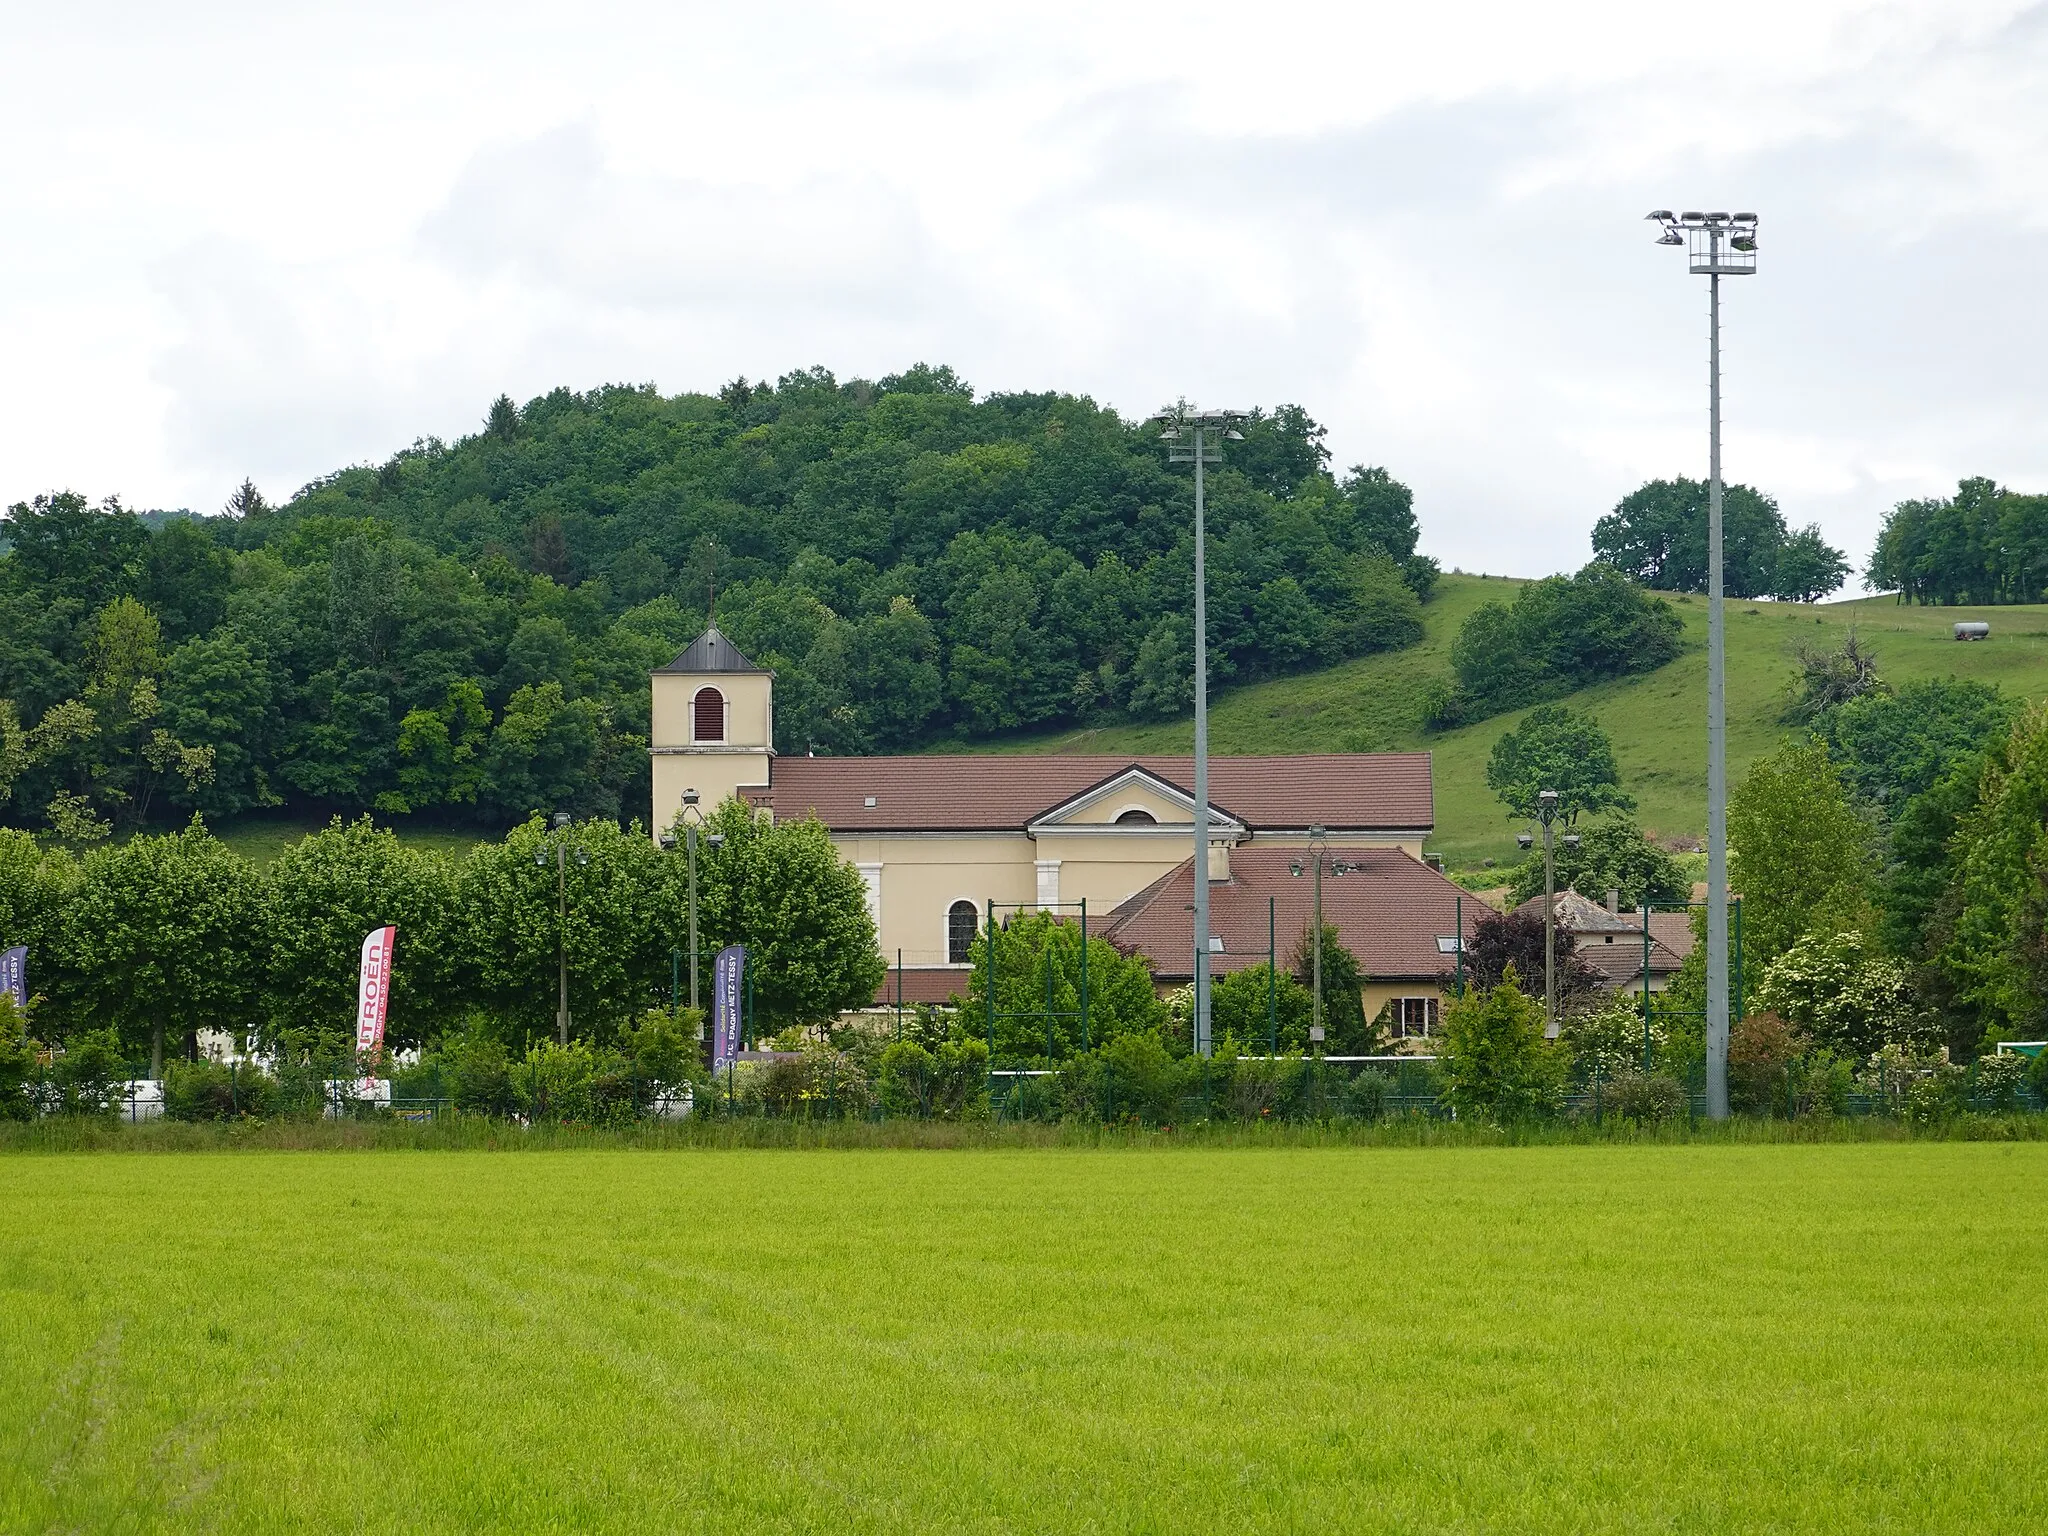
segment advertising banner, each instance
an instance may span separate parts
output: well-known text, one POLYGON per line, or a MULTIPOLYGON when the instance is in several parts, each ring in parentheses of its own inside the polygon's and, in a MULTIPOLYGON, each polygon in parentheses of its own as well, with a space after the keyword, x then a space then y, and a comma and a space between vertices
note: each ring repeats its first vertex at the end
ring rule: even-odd
POLYGON ((24 946, 17 946, 0 952, 0 993, 10 994, 18 1008, 25 1010, 29 1001, 25 978, 28 949, 24 946))
POLYGON ((712 1067, 714 1073, 725 1068, 737 1057, 741 1043, 743 982, 746 953, 744 946, 734 945, 721 950, 715 958, 713 986, 714 1024, 712 1067))
MULTIPOLYGON (((360 1057, 374 1056, 383 1044, 391 985, 391 966, 396 927, 386 926, 371 931, 362 943, 359 977, 359 998, 356 1046, 360 1057)), ((374 1084, 375 1078, 364 1078, 364 1085, 374 1084)), ((364 1092, 375 1091, 366 1085, 364 1092)))

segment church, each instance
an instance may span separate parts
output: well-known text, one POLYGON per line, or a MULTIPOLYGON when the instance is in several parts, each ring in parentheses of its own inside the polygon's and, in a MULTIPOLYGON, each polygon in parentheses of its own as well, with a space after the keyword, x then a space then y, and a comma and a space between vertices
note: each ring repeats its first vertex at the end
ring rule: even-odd
MULTIPOLYGON (((672 827, 690 790, 706 809, 735 796, 778 817, 816 815, 862 880, 890 976, 877 1003, 941 1002, 968 989, 968 947, 987 913, 1042 907, 1078 917, 1084 903, 1090 932, 1150 958, 1162 987, 1184 984, 1193 972, 1192 758, 1077 755, 780 756, 773 750, 773 673, 750 662, 714 625, 652 677, 651 756, 653 826, 672 827)), ((1388 1004, 1397 1035, 1422 1041, 1436 1030, 1457 934, 1486 910, 1422 859, 1435 818, 1429 753, 1211 757, 1208 851, 1213 975, 1262 964, 1275 948, 1283 966, 1312 919, 1314 895, 1312 832, 1325 848, 1322 908, 1368 976, 1364 999, 1369 1017, 1388 1004)))

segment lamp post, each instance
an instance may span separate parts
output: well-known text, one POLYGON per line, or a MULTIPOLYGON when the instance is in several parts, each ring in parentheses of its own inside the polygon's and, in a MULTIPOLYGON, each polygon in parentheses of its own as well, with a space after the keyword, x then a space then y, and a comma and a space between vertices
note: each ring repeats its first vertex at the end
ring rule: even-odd
POLYGON ((1193 1047, 1198 1055, 1210 1054, 1211 1014, 1209 963, 1207 679, 1204 508, 1204 466, 1222 461, 1222 442, 1244 440, 1237 428, 1247 419, 1247 413, 1225 409, 1195 410, 1183 400, 1148 419, 1161 428, 1161 439, 1169 444, 1169 462, 1188 462, 1194 465, 1193 563, 1194 567, 1193 661, 1194 709, 1194 994, 1193 1047))
POLYGON ((1757 266, 1757 214, 1656 210, 1646 217, 1660 225, 1659 245, 1687 248, 1690 274, 1709 276, 1710 458, 1708 537, 1708 841, 1706 1087, 1708 1116, 1717 1120, 1728 1117, 1729 960, 1726 828, 1725 652, 1723 602, 1723 492, 1721 459, 1720 340, 1720 281, 1723 276, 1753 275, 1757 266))
MULTIPOLYGON (((1312 972, 1312 1043, 1319 1044, 1325 1037, 1323 1012, 1322 961, 1323 937, 1322 882, 1324 866, 1328 862, 1332 879, 1350 873, 1355 866, 1341 860, 1329 861, 1326 829, 1318 824, 1309 828, 1310 865, 1313 871, 1312 972)), ((1290 873, 1299 878, 1305 873, 1303 862, 1291 861, 1290 873)))
POLYGON ((557 947, 558 951, 558 1000, 557 1025, 558 1043, 568 1045, 571 1024, 566 961, 566 866, 572 855, 579 868, 590 863, 590 851, 579 844, 573 846, 567 832, 572 818, 565 812, 556 812, 553 818, 551 831, 534 856, 536 865, 544 868, 552 860, 556 866, 558 903, 557 947))
MULTIPOLYGON (((1543 830, 1545 890, 1544 933, 1545 1038, 1555 1040, 1560 1031, 1556 1008, 1555 948, 1555 881, 1553 823, 1561 816, 1559 792, 1552 790, 1541 790, 1537 798, 1537 818, 1543 830)), ((1578 833, 1568 831, 1563 839, 1567 847, 1576 848, 1579 843, 1578 833)), ((1518 834, 1517 843, 1526 850, 1534 840, 1531 833, 1518 834)))
MULTIPOLYGON (((699 965, 697 851, 700 831, 705 823, 698 792, 693 788, 684 790, 682 807, 678 819, 683 828, 683 840, 686 850, 688 893, 688 959, 690 974, 690 1007, 698 1013, 697 1036, 700 1041, 704 1036, 704 1027, 699 1004, 699 965)), ((703 835, 705 845, 713 850, 723 845, 723 834, 710 832, 703 835)), ((660 843, 664 850, 673 851, 677 840, 673 830, 661 834, 660 843)))

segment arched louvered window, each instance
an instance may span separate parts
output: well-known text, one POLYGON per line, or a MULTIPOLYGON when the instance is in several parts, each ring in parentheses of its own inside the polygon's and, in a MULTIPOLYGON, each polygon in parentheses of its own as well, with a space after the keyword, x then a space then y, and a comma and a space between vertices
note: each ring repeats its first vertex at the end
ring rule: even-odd
POLYGON ((722 742, 725 738, 725 702, 720 691, 712 687, 705 687, 698 692, 694 701, 694 740, 701 742, 722 742))
POLYGON ((1143 808, 1134 807, 1126 810, 1117 816, 1116 823, 1123 825, 1137 825, 1156 824, 1156 817, 1143 808))
POLYGON ((952 964, 959 965, 968 963, 972 944, 978 927, 978 910, 973 902, 963 899, 953 903, 949 909, 947 929, 948 961, 952 964))

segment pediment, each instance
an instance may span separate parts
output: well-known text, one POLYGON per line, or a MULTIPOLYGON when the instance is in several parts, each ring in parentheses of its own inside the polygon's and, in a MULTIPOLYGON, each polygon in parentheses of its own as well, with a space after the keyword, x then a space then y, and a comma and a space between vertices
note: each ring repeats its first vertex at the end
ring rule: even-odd
MULTIPOLYGON (((1187 831, 1193 828, 1195 805, 1192 795, 1149 770, 1135 764, 1039 813, 1027 825, 1027 832, 1086 832, 1140 834, 1161 829, 1187 831), (1152 817, 1148 824, 1138 813, 1152 817)), ((1244 836, 1248 831, 1243 822, 1212 802, 1209 811, 1210 826, 1220 836, 1244 836)))

